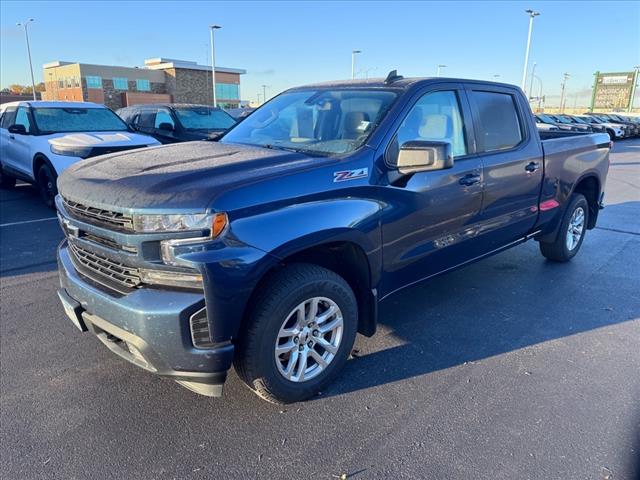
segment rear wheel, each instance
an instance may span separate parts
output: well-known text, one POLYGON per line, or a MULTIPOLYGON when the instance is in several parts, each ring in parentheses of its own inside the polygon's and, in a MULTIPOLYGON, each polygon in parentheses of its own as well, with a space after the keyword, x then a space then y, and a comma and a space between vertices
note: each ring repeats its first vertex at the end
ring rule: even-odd
POLYGON ((44 164, 38 169, 37 181, 37 185, 41 195, 46 205, 50 208, 54 208, 55 204, 55 197, 58 193, 56 183, 57 177, 48 164, 44 164))
POLYGON ((564 262, 568 261, 576 255, 582 245, 588 224, 589 212, 588 204, 585 198, 582 194, 573 194, 570 200, 561 223, 559 234, 554 242, 539 242, 541 253, 548 259, 559 262, 564 262))
POLYGON ((0 188, 5 189, 9 189, 14 187, 16 183, 16 178, 9 175, 3 170, 2 165, 0 165, 0 188))
POLYGON ((609 136, 611 141, 614 141, 616 139, 615 132, 612 130, 607 130, 607 132, 609 136))
POLYGON ((304 400, 314 395, 332 381, 347 360, 355 339, 357 327, 357 303, 353 292, 345 280, 330 270, 312 264, 295 264, 285 268, 273 275, 256 299, 247 328, 239 339, 234 364, 239 375, 248 386, 264 399, 274 403, 289 403, 304 400))

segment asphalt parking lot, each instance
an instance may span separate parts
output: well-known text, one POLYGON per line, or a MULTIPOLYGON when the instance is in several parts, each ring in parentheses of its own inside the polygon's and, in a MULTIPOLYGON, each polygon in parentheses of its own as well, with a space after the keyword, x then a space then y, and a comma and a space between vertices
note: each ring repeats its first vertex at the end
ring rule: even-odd
POLYGON ((271 405, 254 396, 232 373, 220 400, 197 396, 176 384, 144 372, 113 355, 96 338, 78 332, 64 314, 55 293, 58 286, 54 251, 62 236, 53 212, 44 208, 35 190, 26 184, 0 194, 1 290, 0 361, 0 476, 4 479, 68 479, 335 478, 346 473, 349 478, 518 479, 637 479, 640 472, 640 139, 617 142, 612 154, 605 208, 596 229, 589 232, 578 256, 569 265, 546 262, 533 241, 486 260, 403 291, 382 304, 380 332, 373 338, 360 338, 340 380, 314 400, 285 407, 271 405))

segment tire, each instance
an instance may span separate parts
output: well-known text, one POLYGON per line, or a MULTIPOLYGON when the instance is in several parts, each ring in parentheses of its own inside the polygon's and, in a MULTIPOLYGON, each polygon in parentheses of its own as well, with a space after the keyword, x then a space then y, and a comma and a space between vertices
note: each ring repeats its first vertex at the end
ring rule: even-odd
POLYGON ((609 136, 611 141, 617 140, 616 139, 615 132, 612 130, 607 130, 607 132, 609 136))
POLYGON ((49 208, 55 208, 55 197, 58 192, 56 183, 57 177, 49 165, 44 164, 38 169, 37 182, 37 186, 40 192, 42 199, 49 208))
POLYGON ((558 262, 566 262, 572 259, 578 252, 582 244, 586 232, 589 219, 589 208, 585 197, 581 194, 575 194, 572 195, 563 217, 558 235, 554 242, 539 242, 540 250, 543 256, 550 260, 558 262), (578 221, 581 216, 581 222, 578 221))
POLYGON ((259 396, 272 403, 290 403, 305 400, 315 395, 331 382, 346 363, 356 337, 358 312, 355 295, 345 280, 330 270, 314 265, 301 263, 288 266, 272 275, 258 294, 247 320, 246 330, 242 333, 237 344, 234 366, 241 379, 259 396), (317 299, 317 315, 312 317, 313 299, 317 299), (308 321, 318 319, 318 323, 309 327, 308 321), (276 345, 284 351, 277 356, 276 345), (333 313, 323 320, 330 307, 333 313), (332 330, 322 333, 320 329, 326 329, 333 326, 332 330), (321 365, 316 358, 323 360, 327 365, 321 365), (331 350, 323 348, 322 344, 328 344, 331 350), (307 358, 308 362, 303 364, 301 358, 307 358), (343 318, 340 332, 340 322, 339 317, 343 318))
POLYGON ((5 172, 3 170, 1 164, 0 166, 0 188, 5 189, 10 189, 14 187, 15 187, 16 182, 16 178, 9 175, 5 172))

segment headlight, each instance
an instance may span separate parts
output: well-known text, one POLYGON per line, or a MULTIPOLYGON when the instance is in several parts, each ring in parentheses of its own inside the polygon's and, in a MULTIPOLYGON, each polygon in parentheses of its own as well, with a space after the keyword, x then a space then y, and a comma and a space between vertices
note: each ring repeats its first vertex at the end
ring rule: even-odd
POLYGON ((80 146, 64 146, 51 144, 50 149, 52 153, 65 156, 71 156, 75 157, 86 158, 91 155, 92 149, 94 147, 80 146))
POLYGON ((140 269, 140 278, 144 283, 194 289, 203 289, 202 275, 196 272, 192 273, 186 272, 174 272, 146 269, 140 269))
POLYGON ((212 229, 212 223, 214 215, 204 213, 202 214, 179 214, 163 215, 145 214, 133 216, 133 226, 135 231, 143 233, 158 232, 177 232, 199 230, 208 230, 212 229))
POLYGON ((228 225, 228 218, 226 213, 217 213, 209 216, 209 221, 210 235, 205 237, 178 239, 164 240, 160 242, 161 253, 161 257, 164 263, 168 265, 181 266, 192 266, 190 263, 179 258, 182 255, 206 251, 212 239, 219 237, 226 229, 228 225))

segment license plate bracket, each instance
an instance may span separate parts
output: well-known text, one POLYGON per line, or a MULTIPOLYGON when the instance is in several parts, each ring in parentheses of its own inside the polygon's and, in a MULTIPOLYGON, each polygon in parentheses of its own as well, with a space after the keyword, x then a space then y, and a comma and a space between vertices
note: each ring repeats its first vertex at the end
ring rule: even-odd
POLYGON ((88 330, 87 326, 82 318, 82 313, 83 309, 79 302, 76 301, 69 296, 64 289, 61 289, 57 292, 65 312, 74 325, 82 332, 84 332, 88 330))

